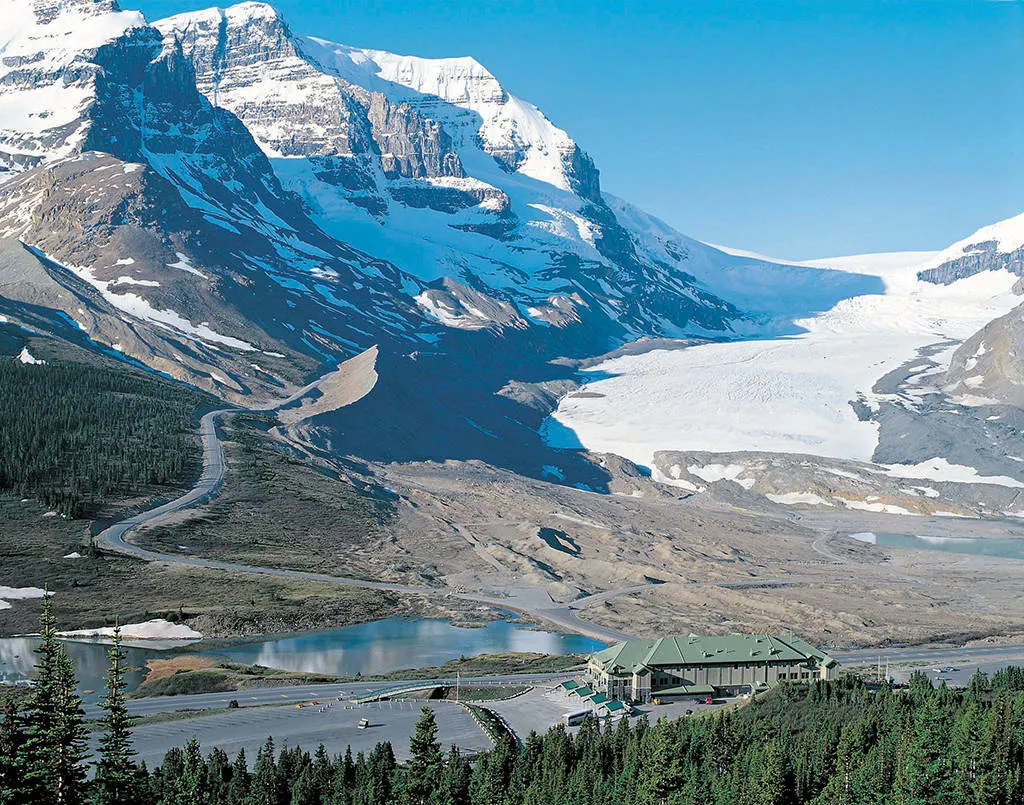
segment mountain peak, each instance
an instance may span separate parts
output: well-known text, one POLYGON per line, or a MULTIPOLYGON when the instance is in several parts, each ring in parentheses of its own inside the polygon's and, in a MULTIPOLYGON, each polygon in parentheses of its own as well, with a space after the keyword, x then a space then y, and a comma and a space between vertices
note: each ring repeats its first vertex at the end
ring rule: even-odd
POLYGON ((28 4, 37 23, 41 25, 48 25, 63 16, 84 17, 95 17, 122 12, 116 0, 31 0, 28 4))

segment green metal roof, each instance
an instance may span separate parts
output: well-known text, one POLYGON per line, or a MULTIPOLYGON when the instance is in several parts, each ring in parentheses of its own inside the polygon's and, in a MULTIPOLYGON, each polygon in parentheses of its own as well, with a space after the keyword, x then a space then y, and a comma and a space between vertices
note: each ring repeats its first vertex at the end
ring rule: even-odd
POLYGON ((608 701, 608 697, 603 694, 598 692, 599 693, 595 693, 588 697, 593 704, 599 705, 604 703, 608 701))
POLYGON ((569 692, 582 698, 585 698, 593 694, 594 692, 590 687, 586 686, 581 686, 569 692))
POLYGON ((626 709, 626 705, 622 702, 616 699, 613 699, 603 704, 605 708, 608 712, 617 712, 626 709))
POLYGON ((784 662, 831 666, 837 664, 834 659, 799 638, 765 635, 691 636, 667 637, 655 640, 628 640, 591 655, 607 672, 617 674, 630 673, 643 667, 666 666, 731 664, 745 662, 784 662))
POLYGON ((706 684, 696 684, 694 685, 685 685, 664 689, 655 690, 651 692, 652 697, 679 695, 712 695, 716 692, 713 686, 706 684))
POLYGON ((580 686, 580 684, 574 680, 568 680, 560 683, 560 687, 568 691, 572 691, 580 686))

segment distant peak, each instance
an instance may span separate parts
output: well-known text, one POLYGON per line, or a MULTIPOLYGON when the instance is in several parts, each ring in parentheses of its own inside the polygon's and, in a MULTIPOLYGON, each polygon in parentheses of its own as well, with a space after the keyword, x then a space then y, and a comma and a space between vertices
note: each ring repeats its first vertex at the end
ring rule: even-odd
POLYGON ((47 24, 66 12, 96 16, 103 14, 120 12, 120 8, 116 0, 32 0, 31 6, 37 21, 42 24, 47 24))
POLYGON ((226 10, 229 16, 243 16, 253 18, 262 18, 281 19, 281 15, 279 11, 270 4, 253 0, 246 0, 246 1, 229 6, 226 10))

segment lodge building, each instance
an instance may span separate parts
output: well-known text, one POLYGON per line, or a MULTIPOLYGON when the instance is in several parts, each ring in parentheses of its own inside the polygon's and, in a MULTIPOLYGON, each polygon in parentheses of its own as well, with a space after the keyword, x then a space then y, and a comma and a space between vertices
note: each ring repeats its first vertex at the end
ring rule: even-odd
POLYGON ((628 640, 590 655, 586 673, 587 685, 610 698, 645 703, 653 699, 670 700, 688 696, 746 693, 773 686, 781 681, 802 683, 833 678, 839 665, 834 659, 799 638, 764 635, 738 635, 715 637, 690 635, 685 637, 666 637, 654 640, 628 640))

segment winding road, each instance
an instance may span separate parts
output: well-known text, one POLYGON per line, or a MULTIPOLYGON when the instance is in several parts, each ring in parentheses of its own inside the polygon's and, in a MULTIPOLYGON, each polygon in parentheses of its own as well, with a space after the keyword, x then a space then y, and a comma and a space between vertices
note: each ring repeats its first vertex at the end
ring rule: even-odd
MULTIPOLYGON (((625 633, 585 621, 576 614, 579 604, 560 605, 550 601, 542 591, 526 589, 511 590, 507 596, 489 596, 480 594, 455 592, 448 589, 395 584, 341 576, 236 563, 198 557, 171 554, 144 549, 128 541, 129 534, 144 524, 156 524, 171 515, 214 497, 219 492, 226 470, 224 447, 216 428, 218 416, 239 409, 223 408, 206 413, 201 419, 198 432, 202 444, 203 466, 201 476, 191 490, 175 499, 111 525, 93 538, 96 548, 105 552, 132 557, 146 561, 168 563, 182 566, 280 577, 439 598, 455 598, 515 612, 530 618, 545 621, 564 630, 585 635, 607 643, 619 642, 631 637, 625 633)), ((613 596, 616 590, 601 595, 613 596)))

